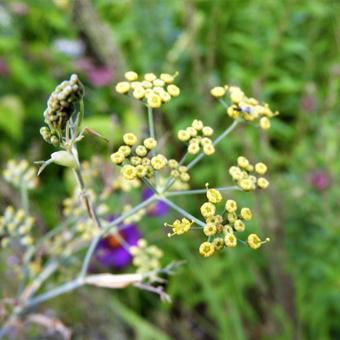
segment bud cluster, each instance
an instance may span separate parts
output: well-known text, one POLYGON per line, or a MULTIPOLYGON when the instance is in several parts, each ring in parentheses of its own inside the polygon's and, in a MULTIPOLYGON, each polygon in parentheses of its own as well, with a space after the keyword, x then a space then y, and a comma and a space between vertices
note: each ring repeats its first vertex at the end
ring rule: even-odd
POLYGON ((9 183, 17 187, 24 186, 28 189, 33 189, 37 187, 38 183, 38 179, 36 175, 36 170, 33 166, 29 166, 29 162, 26 160, 22 160, 18 161, 14 160, 9 160, 7 163, 5 168, 3 172, 4 179, 9 183))
POLYGON ((174 159, 170 159, 168 162, 168 165, 170 169, 170 176, 174 178, 176 180, 182 183, 187 183, 190 179, 190 174, 188 173, 188 169, 186 166, 182 165, 179 164, 178 161, 174 159))
POLYGON ((145 239, 139 239, 137 245, 129 248, 130 253, 133 257, 133 263, 137 268, 137 273, 147 273, 151 271, 155 271, 161 268, 160 259, 163 255, 163 253, 157 246, 153 245, 149 245, 145 239))
POLYGON ((0 246, 5 247, 9 244, 11 240, 18 240, 24 246, 28 246, 33 244, 34 240, 30 233, 35 221, 33 217, 26 215, 23 209, 15 210, 12 206, 8 206, 5 210, 4 214, 0 218, 0 246))
POLYGON ((190 221, 186 218, 182 218, 181 220, 177 219, 173 222, 173 224, 164 223, 164 226, 167 227, 171 227, 172 229, 172 233, 168 233, 168 237, 170 237, 176 235, 180 235, 190 230, 191 227, 193 223, 193 221, 190 221))
POLYGON ((213 129, 208 126, 204 126, 203 121, 195 119, 192 123, 192 125, 183 130, 179 130, 177 134, 178 139, 183 142, 188 142, 188 147, 187 152, 194 155, 199 153, 202 146, 203 152, 207 155, 211 155, 215 153, 215 149, 212 141, 209 137, 213 136, 213 129))
POLYGON ((116 86, 116 92, 120 94, 126 94, 131 93, 134 98, 145 102, 146 105, 151 108, 159 108, 163 104, 169 102, 173 97, 177 97, 180 93, 180 89, 176 85, 172 84, 177 74, 172 75, 163 73, 158 77, 152 73, 147 73, 141 79, 136 72, 132 71, 125 72, 125 77, 126 81, 119 82, 116 86))
POLYGON ((57 86, 50 96, 47 103, 47 108, 44 112, 44 119, 47 126, 41 128, 40 133, 45 141, 56 146, 60 144, 62 132, 64 131, 67 122, 75 111, 76 105, 84 95, 84 88, 77 75, 73 74, 68 81, 67 79, 57 86))
POLYGON ((246 121, 250 121, 259 120, 259 125, 262 129, 266 129, 270 128, 270 118, 279 114, 277 111, 273 112, 270 108, 267 103, 260 103, 256 98, 247 97, 244 93, 239 87, 233 86, 223 85, 225 86, 218 86, 211 89, 211 95, 217 98, 221 99, 228 93, 231 104, 227 109, 227 113, 231 118, 236 119, 242 119, 246 121))
POLYGON ((266 178, 262 177, 267 171, 267 167, 264 163, 260 162, 252 165, 246 157, 240 156, 237 160, 237 166, 231 166, 229 169, 229 173, 232 177, 235 182, 237 182, 238 186, 245 191, 251 191, 257 188, 261 189, 265 189, 269 186, 269 182, 266 178), (256 175, 260 175, 260 177, 256 177, 256 175))

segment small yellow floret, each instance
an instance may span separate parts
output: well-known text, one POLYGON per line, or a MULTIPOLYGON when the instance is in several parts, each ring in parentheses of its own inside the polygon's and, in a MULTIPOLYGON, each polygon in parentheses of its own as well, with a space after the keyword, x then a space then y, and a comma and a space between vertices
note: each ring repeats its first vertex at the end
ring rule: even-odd
MULTIPOLYGON (((207 189, 206 195, 209 201, 210 202, 215 204, 221 202, 222 198, 222 197, 221 193, 217 190, 215 189, 207 189)), ((208 184, 206 184, 206 187, 208 188, 208 184)))
POLYGON ((248 208, 242 208, 240 212, 241 217, 245 220, 248 221, 252 219, 252 213, 250 209, 248 208))
POLYGON ((260 162, 258 163, 256 163, 255 168, 256 173, 261 174, 259 175, 264 175, 267 171, 267 167, 264 163, 260 162))
POLYGON ((203 231, 206 236, 212 236, 216 234, 217 230, 217 228, 215 224, 211 223, 208 223, 204 226, 203 231))
POLYGON ((260 120, 260 127, 265 130, 270 128, 271 125, 269 119, 266 117, 262 117, 260 120))
POLYGON ((220 98, 224 96, 226 91, 225 90, 223 87, 219 86, 212 88, 210 92, 212 96, 214 96, 216 98, 220 98))
POLYGON ((229 233, 225 235, 224 240, 226 246, 229 247, 236 247, 237 243, 237 239, 234 234, 230 233, 229 233))
POLYGON ((206 202, 201 206, 200 210, 203 217, 207 218, 212 216, 215 215, 216 209, 215 205, 210 202, 206 202))
POLYGON ((269 185, 269 181, 266 179, 262 177, 261 177, 257 179, 257 186, 261 189, 266 189, 269 185))
POLYGON ((215 248, 212 243, 208 242, 204 242, 200 245, 199 250, 199 252, 202 256, 207 257, 209 257, 214 254, 215 248))
POLYGON ((127 94, 125 93, 129 92, 130 88, 130 84, 129 83, 124 81, 125 82, 120 82, 116 85, 115 89, 117 93, 122 94, 127 94))
POLYGON ((236 211, 237 209, 237 205, 236 201, 232 200, 227 200, 225 206, 225 208, 228 213, 232 213, 236 211))
POLYGON ((136 81, 138 78, 138 74, 136 72, 132 71, 129 71, 124 74, 126 75, 124 75, 127 80, 133 82, 131 81, 136 81))
POLYGON ((135 134, 131 133, 125 133, 123 136, 123 140, 126 145, 131 146, 135 145, 137 142, 137 138, 135 134))
POLYGON ((172 97, 176 97, 180 95, 180 89, 175 85, 172 84, 167 86, 167 91, 172 97))

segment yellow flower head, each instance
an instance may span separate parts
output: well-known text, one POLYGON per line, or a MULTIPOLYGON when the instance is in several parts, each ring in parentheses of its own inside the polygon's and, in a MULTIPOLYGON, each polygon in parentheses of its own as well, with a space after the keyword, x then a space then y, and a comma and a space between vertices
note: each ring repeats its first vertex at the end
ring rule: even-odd
POLYGON ((249 165, 249 160, 246 158, 242 156, 239 156, 237 160, 238 166, 242 168, 247 168, 249 165))
POLYGON ((189 132, 186 130, 179 130, 177 136, 178 139, 183 142, 188 141, 190 138, 191 137, 189 132))
POLYGON ((221 250, 224 248, 224 239, 220 237, 218 237, 214 239, 212 243, 213 243, 214 248, 216 251, 221 250))
POLYGON ((126 75, 124 75, 127 80, 131 82, 136 81, 138 78, 138 74, 136 72, 132 71, 129 71, 124 74, 126 75))
POLYGON ((256 249, 260 248, 262 244, 269 242, 270 240, 271 239, 267 238, 263 241, 262 242, 258 235, 253 233, 254 234, 250 234, 247 239, 247 243, 249 247, 256 250, 256 249))
POLYGON ((212 216, 215 215, 216 209, 215 205, 210 202, 206 202, 201 206, 200 210, 203 217, 207 218, 212 216))
POLYGON ((131 148, 128 146, 126 145, 122 145, 124 146, 120 146, 118 150, 118 152, 122 152, 123 153, 125 157, 129 156, 131 152, 131 148))
POLYGON ((169 84, 173 82, 174 80, 174 76, 171 75, 166 73, 162 73, 160 76, 160 79, 164 81, 165 83, 169 84))
POLYGON ((132 180, 136 178, 137 172, 135 167, 131 165, 124 165, 121 170, 121 173, 125 179, 130 180, 132 180))
POLYGON ((215 250, 215 248, 213 244, 209 242, 204 242, 200 245, 199 250, 199 252, 202 256, 207 257, 209 257, 214 254, 215 250))
POLYGON ((224 240, 226 246, 229 247, 236 247, 237 243, 237 239, 234 234, 230 233, 229 233, 225 235, 224 240))
POLYGON ((119 152, 116 152, 111 155, 111 159, 112 163, 119 165, 119 164, 123 163, 124 159, 125 161, 125 157, 123 153, 124 152, 117 151, 119 152))
POLYGON ((237 208, 237 204, 236 201, 232 200, 227 200, 225 206, 225 210, 229 213, 231 213, 236 212, 237 208))
POLYGON ((195 155, 195 154, 199 153, 200 149, 199 143, 195 142, 197 143, 194 142, 192 143, 190 143, 188 147, 188 153, 195 155))
POLYGON ((154 149, 157 145, 157 141, 154 138, 150 137, 148 138, 146 138, 143 143, 146 148, 150 150, 154 149))
POLYGON ((208 137, 209 137, 213 134, 214 130, 210 127, 208 126, 204 126, 202 129, 203 136, 208 137))
POLYGON ((218 190, 214 189, 208 189, 208 182, 206 185, 207 191, 206 195, 208 199, 208 201, 215 204, 221 202, 222 198, 222 196, 220 192, 218 190))
POLYGON ((259 175, 264 175, 267 171, 267 167, 264 163, 260 162, 259 162, 255 164, 255 169, 256 173, 261 174, 259 175))
POLYGON ((156 75, 153 73, 147 73, 144 75, 144 79, 149 82, 152 82, 157 79, 156 75))
POLYGON ((203 129, 204 126, 202 121, 200 120, 195 119, 192 123, 192 127, 195 129, 199 131, 203 129))
POLYGON ((154 93, 150 93, 147 97, 147 105, 151 108, 159 108, 161 106, 162 102, 161 97, 158 95, 154 93))
POLYGON ((262 177, 261 177, 257 179, 257 186, 261 189, 266 189, 269 185, 269 181, 266 179, 262 177))
POLYGON ((220 98, 224 96, 226 91, 225 90, 223 87, 219 86, 212 88, 210 92, 212 96, 214 96, 216 98, 220 98))
POLYGON ((239 219, 237 219, 236 221, 235 219, 234 226, 235 230, 241 232, 243 232, 245 230, 245 226, 244 222, 239 219))
POLYGON ((252 219, 252 213, 250 209, 245 207, 241 209, 240 214, 243 220, 248 221, 252 219))
POLYGON ((152 156, 151 163, 152 167, 156 170, 160 170, 164 168, 167 164, 167 160, 164 155, 159 154, 153 157, 152 156))
POLYGON ((213 223, 208 223, 204 226, 203 231, 206 236, 212 236, 216 234, 217 230, 217 228, 215 224, 213 223))
POLYGON ((136 86, 132 94, 134 98, 138 99, 139 100, 144 98, 146 93, 145 89, 141 86, 136 86))
POLYGON ((175 85, 172 84, 167 86, 167 91, 172 97, 176 97, 180 95, 180 89, 175 85))
POLYGON ((124 94, 128 93, 130 89, 130 85, 129 82, 123 81, 124 82, 119 82, 116 86, 115 88, 116 92, 120 94, 124 94))
POLYGON ((206 144, 203 146, 203 150, 204 154, 207 154, 205 155, 209 156, 215 153, 215 148, 212 143, 210 144, 206 144))
POLYGON ((126 145, 131 146, 135 145, 137 142, 137 138, 135 134, 131 133, 125 133, 123 136, 123 140, 126 145))
POLYGON ((266 117, 262 117, 260 120, 260 127, 264 130, 265 130, 269 129, 271 125, 269 119, 266 117))

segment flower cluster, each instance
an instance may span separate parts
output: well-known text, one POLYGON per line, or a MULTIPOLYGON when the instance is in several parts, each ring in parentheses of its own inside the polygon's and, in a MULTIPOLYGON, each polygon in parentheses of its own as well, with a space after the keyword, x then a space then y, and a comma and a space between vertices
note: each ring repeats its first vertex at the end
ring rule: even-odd
POLYGON ((145 239, 139 239, 136 246, 129 247, 130 252, 133 257, 133 263, 137 268, 137 273, 145 273, 157 270, 161 268, 160 259, 163 255, 163 253, 158 247, 153 245, 149 245, 145 239))
POLYGON ((193 221, 190 221, 186 218, 182 218, 181 220, 177 219, 173 222, 173 224, 164 223, 164 226, 167 227, 171 227, 172 229, 172 233, 168 233, 168 237, 170 237, 176 235, 180 235, 190 230, 191 227, 193 223, 193 221))
POLYGON ((266 103, 260 103, 256 98, 247 97, 244 93, 239 87, 233 86, 224 85, 223 87, 221 86, 214 87, 211 91, 211 95, 217 98, 222 99, 227 93, 231 102, 231 105, 227 107, 227 113, 231 118, 236 119, 242 119, 246 121, 253 121, 259 118, 259 124, 261 128, 265 130, 270 128, 270 118, 279 114, 278 112, 273 112, 266 103))
POLYGON ((240 156, 237 160, 237 166, 231 166, 229 169, 229 173, 232 177, 235 182, 237 182, 238 186, 245 191, 251 191, 257 188, 261 189, 265 189, 269 186, 269 182, 266 178, 262 177, 267 171, 267 167, 264 163, 260 162, 252 165, 246 157, 240 156), (257 178, 256 175, 261 175, 257 178))
MULTIPOLYGON (((245 229, 245 222, 252 220, 252 213, 250 209, 246 207, 244 207, 239 210, 237 204, 234 200, 228 199, 225 203, 223 212, 220 214, 217 213, 217 204, 222 203, 223 199, 219 190, 215 189, 207 189, 207 193, 206 194, 208 201, 202 204, 200 209, 201 213, 205 220, 205 224, 203 230, 204 235, 209 238, 199 246, 199 252, 202 256, 207 257, 211 256, 217 251, 222 249, 225 247, 236 247, 238 238, 235 235, 236 232, 243 232, 245 229)), ((248 238, 247 244, 254 249, 260 248, 261 244, 268 242, 269 238, 262 242, 257 235, 257 239, 251 234, 248 238)))
POLYGON ((22 245, 27 246, 33 244, 34 240, 30 233, 35 221, 33 217, 27 215, 23 209, 15 210, 12 206, 8 206, 5 210, 4 215, 0 217, 0 246, 5 247, 9 244, 10 240, 15 239, 19 240, 22 245))
POLYGON ((202 146, 203 151, 206 155, 210 155, 214 154, 215 150, 212 140, 210 138, 213 134, 214 130, 208 126, 204 126, 203 121, 195 119, 192 123, 192 125, 183 130, 179 130, 177 136, 178 139, 183 142, 188 142, 188 147, 187 152, 194 155, 200 152, 202 146))
POLYGON ((156 171, 162 170, 167 164, 167 158, 161 154, 159 154, 149 157, 149 152, 157 146, 157 143, 155 139, 150 137, 145 139, 142 144, 137 145, 137 138, 135 134, 131 133, 126 133, 123 137, 124 144, 120 146, 118 150, 111 155, 112 162, 117 165, 122 165, 121 174, 127 180, 135 180, 136 178, 151 177, 154 173, 156 171))
POLYGON ((14 160, 9 160, 6 165, 5 171, 4 169, 3 173, 4 179, 9 183, 17 187, 24 186, 28 189, 32 189, 36 188, 38 184, 38 180, 36 174, 36 170, 34 167, 30 166, 27 160, 22 160, 18 161, 14 160))
POLYGON ((145 74, 141 79, 137 73, 132 71, 125 72, 125 77, 126 81, 119 82, 116 86, 116 92, 120 94, 126 94, 131 93, 134 98, 145 102, 146 105, 151 108, 159 108, 163 104, 168 102, 174 97, 179 96, 180 90, 173 82, 177 74, 172 75, 163 73, 158 77, 154 73, 149 73, 145 74))
POLYGON ((190 174, 188 173, 188 169, 186 166, 182 165, 179 164, 177 160, 173 159, 171 159, 168 161, 168 165, 170 169, 170 176, 179 181, 180 182, 185 183, 189 181, 190 179, 190 174))
POLYGON ((73 74, 68 81, 67 79, 57 86, 50 96, 47 103, 47 108, 44 113, 45 123, 49 126, 45 126, 40 129, 40 133, 45 141, 55 146, 59 146, 61 141, 62 133, 65 129, 67 122, 75 111, 76 104, 81 100, 84 94, 84 88, 77 75, 73 74))

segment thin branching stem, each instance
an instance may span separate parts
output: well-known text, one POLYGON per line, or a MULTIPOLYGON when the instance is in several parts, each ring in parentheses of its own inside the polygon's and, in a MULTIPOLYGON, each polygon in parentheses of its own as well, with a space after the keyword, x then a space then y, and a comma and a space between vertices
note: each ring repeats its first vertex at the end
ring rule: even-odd
POLYGON ((160 199, 169 205, 169 206, 181 214, 194 222, 198 225, 202 227, 206 226, 205 225, 205 223, 195 217, 183 209, 173 202, 165 197, 163 197, 160 199))
MULTIPOLYGON (((170 192, 163 194, 167 197, 176 196, 189 195, 202 194, 206 194, 207 190, 208 189, 197 189, 193 190, 189 190, 177 191, 170 192)), ((228 186, 224 187, 218 187, 214 189, 216 189, 222 192, 226 191, 241 190, 238 186, 228 186)))

